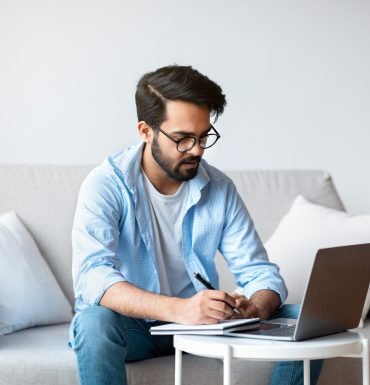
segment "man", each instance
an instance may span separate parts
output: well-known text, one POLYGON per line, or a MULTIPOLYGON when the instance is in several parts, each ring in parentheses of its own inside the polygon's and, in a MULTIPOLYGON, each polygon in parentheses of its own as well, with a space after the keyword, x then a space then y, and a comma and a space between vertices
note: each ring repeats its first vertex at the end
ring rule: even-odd
MULTIPOLYGON (((71 326, 71 343, 77 355, 80 383, 84 385, 101 384, 126 385, 125 362, 174 353, 170 336, 150 336, 149 328, 163 321, 187 324, 212 324, 224 319, 240 317, 258 317, 265 319, 284 312, 283 303, 287 294, 284 282, 276 265, 270 263, 247 210, 230 179, 202 159, 205 150, 215 144, 220 136, 209 120, 215 115, 215 122, 226 106, 225 96, 218 85, 191 67, 169 66, 144 75, 138 83, 136 94, 138 129, 143 143, 109 157, 89 174, 81 187, 73 228, 73 273, 76 302, 76 314, 71 326), (239 294, 215 290, 204 290, 204 286, 194 278, 194 273, 199 273, 218 288, 218 279, 214 259, 217 249, 224 255, 235 278, 239 294), (233 311, 236 306, 240 314, 233 311)), ((301 364, 281 363, 277 368, 273 377, 273 384, 298 384, 302 376, 301 364)))

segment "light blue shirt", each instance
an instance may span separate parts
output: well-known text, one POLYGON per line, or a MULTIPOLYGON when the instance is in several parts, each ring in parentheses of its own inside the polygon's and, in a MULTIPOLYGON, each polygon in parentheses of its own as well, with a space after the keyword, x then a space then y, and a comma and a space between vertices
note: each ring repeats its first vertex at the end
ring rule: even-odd
MULTIPOLYGON (((81 186, 72 231, 73 259, 73 278, 77 313, 89 305, 98 304, 105 291, 114 284, 120 281, 127 281, 140 288, 156 293, 160 293, 150 209, 141 171, 141 162, 143 143, 109 157, 99 166, 92 170, 81 186)), ((262 289, 269 289, 279 293, 282 304, 286 299, 287 291, 277 266, 269 261, 265 250, 247 210, 232 181, 223 173, 210 165, 203 159, 199 166, 197 175, 189 181, 189 189, 187 205, 182 227, 182 242, 183 262, 197 292, 204 290, 204 286, 193 277, 193 272, 198 272, 211 282, 215 288, 219 288, 219 279, 214 260, 217 249, 221 252, 235 278, 235 283, 247 297, 262 289)))

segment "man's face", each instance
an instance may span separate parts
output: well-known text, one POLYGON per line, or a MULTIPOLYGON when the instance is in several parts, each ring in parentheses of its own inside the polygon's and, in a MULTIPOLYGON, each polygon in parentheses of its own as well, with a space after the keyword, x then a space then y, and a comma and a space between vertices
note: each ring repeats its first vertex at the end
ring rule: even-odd
MULTIPOLYGON (((175 143, 158 130, 155 130, 151 148, 152 157, 165 173, 169 177, 178 181, 186 181, 191 179, 196 176, 199 164, 204 151, 199 146, 198 141, 192 149, 184 153, 179 152, 175 143)), ((160 129, 175 140, 179 140, 185 137, 191 136, 197 139, 208 132, 210 125, 210 115, 207 108, 199 107, 194 104, 180 101, 171 101, 167 103, 167 119, 161 125, 160 129)))

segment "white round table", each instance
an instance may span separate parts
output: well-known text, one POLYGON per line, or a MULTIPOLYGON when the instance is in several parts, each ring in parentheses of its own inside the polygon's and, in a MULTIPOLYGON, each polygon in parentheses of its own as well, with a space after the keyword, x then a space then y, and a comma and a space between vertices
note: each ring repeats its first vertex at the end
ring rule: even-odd
POLYGON ((310 360, 315 359, 322 359, 336 357, 361 357, 363 366, 363 385, 370 385, 369 378, 369 346, 367 338, 361 334, 356 332, 346 332, 298 342, 291 342, 219 336, 191 335, 174 335, 175 359, 175 385, 181 385, 182 377, 182 352, 200 356, 223 359, 224 371, 224 385, 230 385, 231 367, 231 359, 243 359, 276 361, 303 360, 304 364, 304 385, 310 385, 310 360))

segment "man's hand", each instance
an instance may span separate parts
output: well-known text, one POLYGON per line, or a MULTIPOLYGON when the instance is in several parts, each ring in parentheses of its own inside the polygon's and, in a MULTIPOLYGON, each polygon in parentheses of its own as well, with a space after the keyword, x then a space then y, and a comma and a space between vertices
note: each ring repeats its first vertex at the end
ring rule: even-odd
POLYGON ((204 290, 191 297, 180 301, 178 305, 177 318, 176 322, 184 324, 215 324, 222 320, 228 319, 232 317, 234 313, 232 307, 236 307, 236 300, 229 294, 219 290, 204 290))
POLYGON ((236 303, 236 307, 240 310, 240 314, 233 313, 235 314, 231 318, 252 318, 257 317, 262 319, 266 319, 270 317, 277 310, 280 305, 280 299, 279 295, 275 292, 271 290, 260 290, 253 294, 253 296, 249 299, 243 295, 235 292, 230 295, 235 299, 236 303))
POLYGON ((240 312, 240 314, 234 313, 232 317, 233 318, 254 318, 258 317, 260 318, 259 310, 255 305, 253 302, 243 295, 235 292, 230 294, 235 300, 236 302, 236 306, 240 312))

